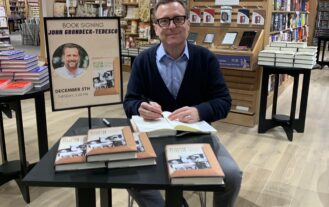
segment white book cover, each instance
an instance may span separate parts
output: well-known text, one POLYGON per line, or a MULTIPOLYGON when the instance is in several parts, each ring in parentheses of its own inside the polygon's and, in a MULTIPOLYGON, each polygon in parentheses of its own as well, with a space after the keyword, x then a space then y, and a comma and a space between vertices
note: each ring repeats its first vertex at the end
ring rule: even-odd
POLYGON ((269 66, 273 66, 276 64, 274 62, 264 61, 258 61, 258 65, 265 65, 269 66))
POLYGON ((190 11, 190 18, 189 18, 191 23, 201 23, 201 9, 197 8, 192 8, 190 11))
POLYGON ((279 67, 293 67, 293 63, 288 63, 276 62, 276 66, 279 67))
POLYGON ((238 10, 237 19, 237 24, 244 24, 248 25, 249 24, 249 20, 250 10, 248 9, 246 9, 242 8, 244 9, 240 9, 238 10))
POLYGON ((287 46, 287 42, 277 41, 276 42, 272 42, 271 41, 270 46, 277 47, 286 47, 287 46))
POLYGON ((275 51, 271 50, 263 50, 261 51, 260 51, 258 56, 261 57, 275 57, 275 51))
POLYGON ((293 59, 295 54, 295 52, 283 51, 276 51, 276 57, 279 58, 289 58, 293 59))
POLYGON ((221 9, 220 23, 225 24, 230 24, 232 21, 232 7, 230 6, 222 6, 221 9))
POLYGON ((297 52, 298 48, 288 47, 283 47, 282 46, 281 51, 288 51, 293 52, 297 52))
POLYGON ((270 46, 268 45, 264 47, 264 50, 269 50, 280 51, 281 49, 281 47, 270 46))
POLYGON ((264 25, 265 23, 265 17, 266 11, 264 10, 254 10, 252 13, 252 25, 264 25))
POLYGON ((259 55, 258 60, 259 61, 270 61, 275 62, 275 58, 273 57, 260 57, 259 55))
POLYGON ((302 48, 307 47, 307 42, 287 42, 287 47, 291 47, 302 48))
POLYGON ((314 65, 310 64, 311 65, 305 64, 296 64, 295 62, 294 67, 295 68, 299 68, 308 69, 312 69, 314 65))

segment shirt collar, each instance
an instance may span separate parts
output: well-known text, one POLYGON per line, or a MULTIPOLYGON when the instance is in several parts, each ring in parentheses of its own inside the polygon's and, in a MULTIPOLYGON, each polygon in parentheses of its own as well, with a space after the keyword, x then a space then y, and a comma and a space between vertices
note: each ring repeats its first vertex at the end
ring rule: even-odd
MULTIPOLYGON (((172 59, 174 59, 168 54, 167 54, 164 48, 162 43, 161 43, 157 50, 157 56, 159 61, 162 61, 164 57, 166 57, 172 59)), ((181 59, 184 55, 188 60, 189 58, 189 52, 187 44, 187 40, 185 43, 184 53, 183 51, 183 54, 177 59, 181 59)))

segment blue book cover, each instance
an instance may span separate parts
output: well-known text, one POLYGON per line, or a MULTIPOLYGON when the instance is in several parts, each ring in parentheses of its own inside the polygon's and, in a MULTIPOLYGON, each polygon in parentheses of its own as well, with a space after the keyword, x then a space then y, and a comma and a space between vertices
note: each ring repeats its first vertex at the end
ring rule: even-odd
POLYGON ((10 56, 19 54, 23 54, 24 52, 25 51, 17 50, 7 50, 9 51, 4 51, 0 52, 0 56, 10 56))
POLYGON ((37 56, 35 55, 23 55, 25 56, 18 57, 13 60, 24 60, 22 61, 26 60, 37 59, 37 56))
POLYGON ((40 73, 44 71, 45 69, 46 71, 48 67, 46 66, 39 66, 29 71, 30 72, 36 73, 40 73))

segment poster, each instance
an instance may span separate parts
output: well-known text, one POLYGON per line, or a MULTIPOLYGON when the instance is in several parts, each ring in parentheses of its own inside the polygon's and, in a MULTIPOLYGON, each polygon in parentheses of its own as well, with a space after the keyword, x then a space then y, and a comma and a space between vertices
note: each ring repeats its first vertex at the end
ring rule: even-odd
POLYGON ((122 85, 122 76, 120 50, 120 33, 119 18, 107 17, 102 18, 45 18, 46 42, 50 79, 52 106, 53 111, 92 106, 96 106, 122 103, 123 98, 122 85))

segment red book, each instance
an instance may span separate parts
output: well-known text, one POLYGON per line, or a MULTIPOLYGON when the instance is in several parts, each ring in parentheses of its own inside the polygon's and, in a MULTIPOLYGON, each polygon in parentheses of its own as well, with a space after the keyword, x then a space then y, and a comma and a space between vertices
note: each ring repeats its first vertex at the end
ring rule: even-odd
POLYGON ((11 82, 11 79, 0 79, 0 87, 2 87, 6 85, 10 82, 11 82))
POLYGON ((17 81, 15 82, 11 82, 4 86, 0 88, 0 94, 3 95, 20 95, 24 94, 30 90, 32 87, 33 89, 33 83, 30 81, 17 81))

